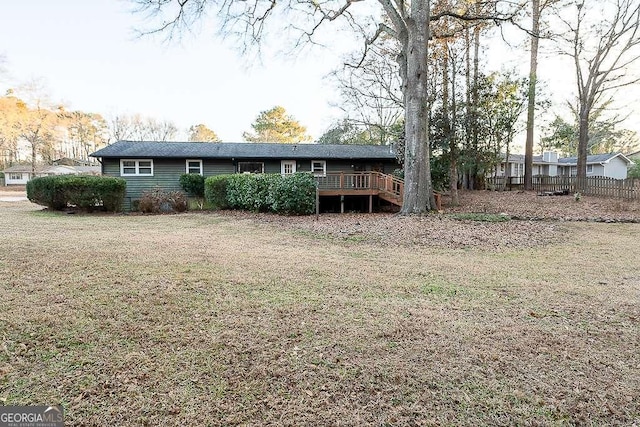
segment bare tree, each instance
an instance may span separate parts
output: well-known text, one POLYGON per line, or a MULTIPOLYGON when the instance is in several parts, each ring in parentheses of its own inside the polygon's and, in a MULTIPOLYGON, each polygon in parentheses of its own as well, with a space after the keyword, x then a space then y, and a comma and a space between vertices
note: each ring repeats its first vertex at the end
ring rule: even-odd
POLYGON ((367 57, 361 59, 358 67, 351 66, 352 61, 341 70, 334 72, 333 76, 337 81, 340 93, 340 102, 337 106, 345 112, 347 121, 356 127, 363 130, 369 134, 369 141, 373 144, 387 144, 393 142, 396 133, 393 129, 403 117, 403 103, 397 64, 393 57, 397 42, 387 39, 376 45, 371 47, 367 57))
POLYGON ((562 39, 562 52, 570 57, 574 64, 577 84, 579 126, 577 172, 578 178, 586 179, 586 165, 589 135, 589 125, 592 111, 599 106, 608 103, 617 89, 639 82, 640 77, 631 75, 630 66, 640 58, 640 3, 636 0, 602 0, 598 2, 578 2, 569 6, 570 17, 560 16, 568 31, 562 39))
POLYGON ((9 91, 6 96, 0 98, 0 166, 11 166, 14 161, 18 158, 18 142, 21 132, 21 125, 23 117, 27 110, 26 104, 21 100, 13 95, 13 91, 9 91))
POLYGON ((28 142, 30 147, 32 172, 35 173, 37 161, 39 157, 45 161, 53 161, 54 149, 55 144, 60 140, 61 134, 59 125, 60 121, 59 113, 64 111, 64 107, 54 105, 50 100, 44 84, 41 80, 34 80, 24 84, 20 89, 22 94, 21 98, 26 100, 27 110, 20 116, 19 131, 19 138, 22 138, 28 142))
MULTIPOLYGON (((464 7, 453 11, 440 12, 431 17, 430 0, 403 1, 377 0, 378 10, 356 7, 365 2, 333 0, 322 2, 314 0, 301 0, 297 2, 218 0, 131 0, 138 5, 139 11, 157 19, 158 23, 151 32, 165 32, 169 37, 189 29, 212 9, 220 21, 223 33, 238 35, 245 48, 262 40, 266 26, 272 16, 287 17, 282 22, 292 23, 287 28, 298 35, 296 45, 300 46, 308 42, 314 43, 321 27, 332 22, 342 21, 355 30, 353 34, 363 37, 364 46, 363 59, 367 55, 369 48, 384 34, 398 41, 397 59, 405 109, 405 191, 401 214, 422 213, 436 205, 433 198, 429 158, 427 125, 428 117, 428 41, 430 36, 429 21, 445 16, 457 17, 461 19, 481 19, 510 20, 509 16, 497 12, 497 6, 491 16, 476 16, 464 7)), ((513 3, 506 1, 487 2, 508 5, 513 3)))
POLYGON ((77 159, 81 158, 86 161, 90 160, 90 154, 105 144, 107 124, 103 117, 99 114, 87 113, 80 111, 74 111, 61 114, 61 118, 67 130, 67 140, 70 150, 65 151, 64 155, 77 159))
POLYGON ((176 126, 173 122, 166 120, 157 120, 153 118, 146 118, 137 113, 131 116, 121 115, 113 116, 108 123, 108 139, 110 143, 122 140, 154 141, 165 142, 174 140, 178 130, 176 126))
POLYGON ((115 115, 108 120, 108 143, 116 142, 122 140, 127 140, 133 138, 133 131, 130 117, 123 115, 115 115))
POLYGON ((166 120, 157 120, 152 118, 148 118, 145 122, 146 131, 147 139, 160 142, 174 141, 178 130, 176 126, 173 122, 166 120))
POLYGON ((541 36, 541 17, 544 11, 560 0, 531 0, 531 16, 532 24, 530 32, 530 66, 529 71, 528 94, 527 117, 525 150, 524 185, 526 190, 532 190, 533 156, 536 98, 537 76, 539 43, 541 36))

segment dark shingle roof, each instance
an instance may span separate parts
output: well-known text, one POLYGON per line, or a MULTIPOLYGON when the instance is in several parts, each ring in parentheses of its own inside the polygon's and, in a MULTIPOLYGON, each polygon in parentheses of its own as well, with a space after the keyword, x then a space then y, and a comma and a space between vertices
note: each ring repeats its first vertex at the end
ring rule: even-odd
POLYGON ((390 146, 362 145, 297 144, 255 143, 213 143, 126 141, 119 141, 111 145, 92 153, 91 157, 114 158, 235 158, 258 159, 395 159, 395 153, 390 146))

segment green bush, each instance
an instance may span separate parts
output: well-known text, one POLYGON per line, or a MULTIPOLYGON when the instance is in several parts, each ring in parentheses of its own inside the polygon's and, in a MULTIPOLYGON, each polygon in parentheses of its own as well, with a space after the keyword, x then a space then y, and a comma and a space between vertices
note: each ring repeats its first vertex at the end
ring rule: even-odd
POLYGON ((628 169, 628 172, 627 177, 636 179, 640 178, 640 161, 636 160, 637 163, 628 169))
POLYGON ((142 195, 137 204, 138 210, 144 213, 162 213, 185 212, 188 207, 188 200, 185 194, 179 191, 170 191, 168 192, 158 188, 153 190, 143 192, 142 195))
POLYGON ((313 212, 315 207, 315 180, 312 175, 300 173, 284 176, 277 174, 244 174, 224 175, 207 178, 205 182, 205 196, 208 203, 218 209, 229 209, 248 210, 256 212, 263 212, 270 211, 288 214, 309 214, 313 212))
POLYGON ((205 179, 205 198, 209 205, 214 209, 226 209, 230 208, 227 199, 226 193, 229 179, 232 175, 220 175, 216 176, 212 176, 205 179))
POLYGON ((270 196, 271 209, 275 212, 293 215, 308 215, 313 213, 315 209, 315 202, 316 182, 312 174, 308 173, 297 173, 292 175, 288 175, 279 180, 271 187, 270 196))
POLYGON ((181 174, 179 181, 181 187, 187 194, 198 197, 204 197, 205 185, 205 180, 204 176, 197 174, 181 174))
POLYGON ((60 210, 69 206, 73 206, 90 211, 101 206, 105 211, 115 212, 121 210, 126 188, 126 181, 120 178, 96 176, 61 175, 34 178, 27 183, 27 197, 31 202, 45 206, 55 210, 60 210))

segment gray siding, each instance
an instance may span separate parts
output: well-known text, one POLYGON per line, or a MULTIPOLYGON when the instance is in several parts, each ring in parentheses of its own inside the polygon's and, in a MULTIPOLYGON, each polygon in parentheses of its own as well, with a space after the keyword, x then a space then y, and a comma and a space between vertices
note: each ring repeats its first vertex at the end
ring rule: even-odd
POLYGON ((603 175, 611 177, 618 179, 627 179, 627 162, 620 157, 615 157, 608 162, 603 168, 603 175))
POLYGON ((165 191, 180 191, 179 178, 181 174, 185 173, 185 160, 175 159, 154 159, 153 163, 154 169, 154 176, 120 176, 120 159, 104 159, 103 166, 105 175, 120 177, 126 180, 127 184, 124 207, 127 210, 131 209, 131 202, 140 198, 143 192, 159 188, 165 191))
MULTIPOLYGON (((205 159, 203 162, 203 175, 206 177, 215 175, 230 174, 235 173, 235 166, 231 160, 209 160, 205 159)), ((186 162, 182 172, 185 173, 186 167, 186 162)))
POLYGON ((589 170, 589 164, 587 167, 587 171, 586 175, 589 176, 606 176, 605 173, 605 168, 603 165, 597 164, 593 164, 592 167, 592 172, 588 172, 589 170))
MULTIPOLYGON (((186 159, 153 159, 153 166, 154 172, 153 176, 120 176, 120 159, 104 158, 102 165, 102 173, 107 176, 122 177, 127 183, 124 205, 124 210, 130 210, 133 202, 141 197, 143 192, 159 188, 165 191, 180 191, 179 177, 186 172, 186 159)), ((353 172, 359 166, 360 170, 371 171, 377 165, 382 165, 385 173, 390 173, 400 166, 390 161, 329 160, 327 162, 327 172, 353 172)), ((203 159, 203 173, 205 177, 209 176, 235 173, 238 160, 234 161, 221 159, 203 159)), ((281 173, 281 160, 266 160, 264 164, 265 173, 281 173)), ((297 160, 296 167, 299 172, 311 171, 311 160, 297 160)), ((189 160, 198 160, 196 157, 189 160)), ((326 160, 318 158, 313 160, 326 160)))
MULTIPOLYGON (((179 177, 186 172, 186 159, 154 159, 154 176, 122 176, 127 182, 127 188, 125 196, 125 209, 130 209, 130 202, 134 200, 139 199, 144 191, 152 190, 157 187, 167 191, 177 191, 181 190, 179 183, 179 177)), ((224 174, 231 174, 235 172, 233 162, 229 160, 203 160, 203 170, 204 176, 208 176, 224 174)), ((103 174, 108 176, 121 177, 120 172, 120 159, 103 159, 103 174)))

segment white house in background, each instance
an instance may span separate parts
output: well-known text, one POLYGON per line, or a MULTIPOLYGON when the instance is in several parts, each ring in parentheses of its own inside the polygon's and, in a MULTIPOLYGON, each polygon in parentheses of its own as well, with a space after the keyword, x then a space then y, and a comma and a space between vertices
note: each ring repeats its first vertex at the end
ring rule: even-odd
POLYGON ((34 175, 31 165, 15 165, 4 170, 5 182, 5 186, 14 185, 25 185, 33 177, 70 174, 77 175, 101 175, 101 166, 77 166, 55 165, 49 165, 37 166, 34 175))
MULTIPOLYGON (((626 179, 628 166, 634 163, 630 159, 621 153, 612 153, 587 156, 587 176, 601 176, 619 179, 626 179)), ((559 158, 556 152, 547 151, 540 155, 533 157, 533 166, 532 175, 555 176, 577 176, 577 157, 559 158)), ((496 176, 501 177, 501 176, 524 177, 524 155, 520 154, 510 154, 508 160, 502 162, 496 171, 496 176)))

